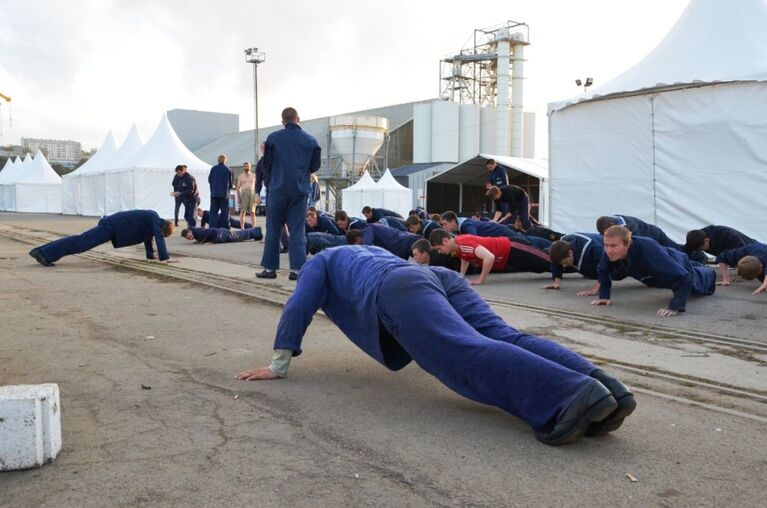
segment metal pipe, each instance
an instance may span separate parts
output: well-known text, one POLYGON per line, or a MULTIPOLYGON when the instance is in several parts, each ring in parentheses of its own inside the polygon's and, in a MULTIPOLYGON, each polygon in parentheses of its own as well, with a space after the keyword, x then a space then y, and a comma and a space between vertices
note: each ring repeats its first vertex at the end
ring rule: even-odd
POLYGON ((524 72, 524 50, 525 46, 522 44, 516 44, 513 49, 512 72, 511 122, 511 156, 516 157, 522 157, 523 135, 523 94, 524 72))

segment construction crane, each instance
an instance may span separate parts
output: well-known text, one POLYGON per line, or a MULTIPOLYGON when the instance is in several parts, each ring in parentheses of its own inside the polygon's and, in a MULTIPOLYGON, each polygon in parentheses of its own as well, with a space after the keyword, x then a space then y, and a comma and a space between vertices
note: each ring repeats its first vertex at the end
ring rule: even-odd
MULTIPOLYGON (((9 103, 10 127, 11 126, 12 128, 12 109, 10 109, 11 97, 8 96, 0 92, 0 99, 3 99, 9 103)), ((2 111, 0 108, 0 136, 1 138, 3 134, 2 125, 2 111)), ((1 107, 2 103, 0 103, 1 107)))

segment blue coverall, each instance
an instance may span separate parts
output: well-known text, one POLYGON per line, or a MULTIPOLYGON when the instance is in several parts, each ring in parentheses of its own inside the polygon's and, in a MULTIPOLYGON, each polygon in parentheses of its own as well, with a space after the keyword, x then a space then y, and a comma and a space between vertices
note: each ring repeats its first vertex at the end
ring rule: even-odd
POLYGON ((686 254, 677 249, 663 246, 651 238, 637 237, 632 236, 630 245, 626 259, 613 262, 604 254, 598 268, 598 277, 600 284, 599 299, 610 299, 612 280, 621 280, 629 276, 650 287, 671 289, 674 295, 666 308, 684 313, 689 294, 710 295, 715 292, 716 274, 714 270, 690 261, 686 254))
POLYGON ((748 256, 753 256, 759 259, 762 264, 762 273, 758 277, 759 281, 764 281, 765 275, 765 271, 767 268, 767 244, 760 243, 756 242, 739 248, 726 251, 717 256, 716 261, 718 263, 725 263, 729 266, 736 267, 741 258, 748 256))
POLYGON ((210 226, 214 228, 219 227, 223 227, 228 228, 229 210, 229 191, 233 185, 233 175, 230 169, 224 163, 219 163, 211 168, 208 179, 210 186, 211 197, 210 212, 210 226))
POLYGON ((224 243, 239 242, 251 239, 257 241, 262 239, 263 237, 260 227, 243 229, 243 230, 232 232, 228 229, 224 228, 203 228, 193 227, 191 231, 195 240, 199 243, 224 243))
POLYGON ((301 354, 302 339, 316 311, 322 309, 349 339, 375 360, 392 370, 402 369, 412 360, 452 390, 470 399, 497 407, 523 419, 538 432, 547 432, 552 429, 558 417, 593 381, 588 375, 597 369, 591 362, 557 343, 521 333, 503 321, 469 285, 464 278, 446 268, 418 266, 402 260, 377 247, 349 246, 325 250, 307 262, 299 276, 296 289, 282 312, 273 348, 292 350, 295 357, 301 354), (439 313, 439 319, 426 319, 413 309, 433 309, 439 313))
POLYGON ((663 246, 683 251, 683 247, 669 238, 662 229, 654 225, 645 222, 638 218, 624 215, 612 215, 616 225, 624 225, 631 231, 632 235, 650 238, 654 240, 663 246))
MULTIPOLYGON (((700 229, 706 232, 709 240, 709 248, 705 251, 714 256, 718 256, 728 250, 735 249, 756 243, 756 240, 733 228, 725 226, 710 225, 700 229)), ((685 246, 685 250, 692 260, 704 263, 706 262, 706 257, 702 251, 693 251, 685 246)))
POLYGON ((154 255, 152 244, 152 238, 157 245, 158 255, 161 261, 169 259, 162 230, 165 222, 154 210, 131 210, 117 213, 104 217, 99 221, 97 226, 81 234, 67 237, 51 242, 40 247, 40 251, 48 262, 53 263, 65 256, 85 252, 99 245, 110 241, 115 248, 124 247, 144 243, 147 259, 153 259, 154 255))
POLYGON ((364 245, 374 245, 385 249, 395 255, 404 260, 408 260, 412 253, 412 245, 423 236, 405 232, 399 231, 393 228, 380 224, 371 224, 362 231, 362 239, 364 245))
POLYGON ((285 225, 291 233, 288 245, 290 269, 297 272, 306 261, 306 235, 301 233, 305 228, 306 201, 309 190, 310 173, 316 172, 319 168, 321 151, 316 139, 302 130, 297 123, 287 123, 284 129, 271 133, 266 140, 266 149, 263 159, 264 180, 268 182, 267 211, 267 233, 261 265, 268 270, 275 270, 279 268, 280 235, 285 225))
MULTIPOLYGON (((590 279, 598 279, 598 268, 604 254, 603 236, 593 233, 574 233, 565 235, 560 239, 569 243, 573 252, 574 262, 573 268, 577 271, 584 277, 590 279)), ((562 266, 552 263, 552 279, 561 279, 563 274, 563 270, 562 266)))

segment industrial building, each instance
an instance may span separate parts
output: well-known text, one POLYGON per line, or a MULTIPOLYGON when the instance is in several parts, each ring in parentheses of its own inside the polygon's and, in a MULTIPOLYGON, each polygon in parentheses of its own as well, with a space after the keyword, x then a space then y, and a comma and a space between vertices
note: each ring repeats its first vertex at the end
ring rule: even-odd
MULTIPOLYGON (((481 204, 483 193, 482 184, 487 177, 483 162, 485 158, 505 159, 511 181, 526 188, 533 203, 546 201, 540 193, 547 178, 545 160, 531 165, 524 160, 534 158, 535 116, 523 110, 525 47, 529 45, 529 30, 527 24, 510 21, 497 26, 475 30, 471 45, 443 60, 437 98, 369 109, 302 121, 301 127, 318 140, 323 149, 323 161, 319 172, 323 193, 322 205, 328 209, 342 208, 341 190, 354 184, 366 170, 377 180, 388 167, 397 181, 413 191, 413 205, 435 210, 473 211, 481 204)), ((225 134, 193 151, 200 159, 211 162, 221 153, 227 154, 232 167, 256 159, 254 130, 225 134)), ((262 140, 283 126, 279 124, 259 129, 258 138, 262 140)))

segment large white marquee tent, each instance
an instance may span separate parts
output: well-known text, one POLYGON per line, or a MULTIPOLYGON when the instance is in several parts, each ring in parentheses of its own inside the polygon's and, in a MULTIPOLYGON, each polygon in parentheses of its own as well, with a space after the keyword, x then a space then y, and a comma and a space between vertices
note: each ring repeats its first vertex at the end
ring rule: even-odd
POLYGON ((121 211, 135 209, 152 209, 165 218, 172 218, 174 213, 174 199, 170 196, 175 166, 184 164, 197 180, 203 207, 209 202, 209 188, 207 180, 210 165, 196 157, 179 139, 164 114, 157 128, 146 144, 135 124, 119 149, 113 150, 115 145, 110 133, 102 146, 108 153, 91 165, 84 164, 75 175, 79 182, 75 182, 65 196, 73 201, 65 206, 68 211, 84 215, 106 215, 121 211), (77 197, 79 192, 79 207, 77 197))
POLYGON ((766 0, 740 0, 734 3, 717 0, 692 0, 676 24, 652 52, 625 73, 588 94, 549 105, 550 139, 550 226, 561 231, 593 231, 597 216, 618 213, 633 215, 661 227, 677 240, 683 240, 686 230, 712 224, 727 224, 761 240, 767 239, 767 227, 761 213, 767 181, 767 19, 766 0))
POLYGON ((75 171, 62 177, 62 213, 70 215, 83 215, 83 194, 82 190, 83 182, 83 176, 106 168, 106 165, 117 150, 116 143, 112 131, 109 132, 97 153, 75 171))

